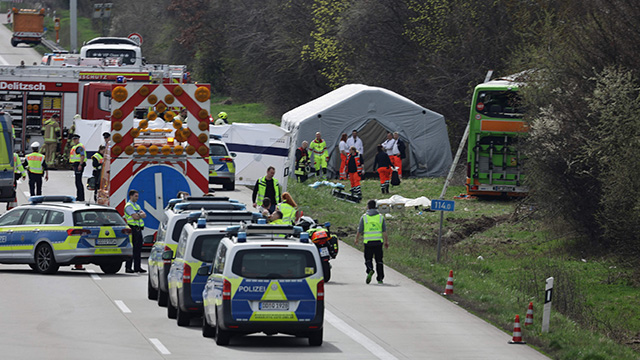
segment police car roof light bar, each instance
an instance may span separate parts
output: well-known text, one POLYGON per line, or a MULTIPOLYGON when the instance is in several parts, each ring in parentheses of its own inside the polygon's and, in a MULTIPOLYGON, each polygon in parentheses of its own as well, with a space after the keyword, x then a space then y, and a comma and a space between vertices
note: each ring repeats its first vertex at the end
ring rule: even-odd
POLYGON ((174 210, 175 212, 179 212, 193 210, 200 210, 203 208, 206 210, 245 210, 246 208, 245 204, 226 202, 198 202, 194 203, 180 203, 175 205, 174 210))
POLYGON ((197 197, 189 196, 185 198, 187 199, 180 199, 178 200, 185 201, 228 201, 226 202, 232 201, 227 197, 207 196, 197 197))
POLYGON ((37 196, 33 196, 29 198, 29 202, 33 204, 38 204, 46 202, 56 202, 69 203, 74 202, 76 201, 76 197, 72 196, 62 195, 48 195, 46 196, 41 195, 37 196))

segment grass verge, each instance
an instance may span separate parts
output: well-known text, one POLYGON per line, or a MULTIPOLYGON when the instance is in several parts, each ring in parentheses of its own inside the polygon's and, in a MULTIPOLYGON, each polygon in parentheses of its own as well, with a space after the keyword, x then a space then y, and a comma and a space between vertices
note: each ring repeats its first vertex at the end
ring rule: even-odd
POLYGON ((233 103, 228 97, 214 97, 211 102, 211 113, 215 118, 219 112, 227 112, 229 123, 239 122, 240 123, 268 123, 278 125, 280 124, 280 119, 267 114, 267 109, 265 105, 261 103, 233 103))
MULTIPOLYGON (((454 212, 445 214, 442 254, 440 263, 435 261, 440 213, 415 209, 393 211, 387 220, 391 245, 385 255, 385 263, 416 281, 438 292, 443 292, 450 268, 454 271, 454 294, 450 299, 512 335, 514 315, 519 314, 523 325, 529 301, 534 303, 534 325, 523 329, 524 340, 555 359, 640 359, 640 317, 638 283, 638 271, 618 260, 587 255, 589 251, 575 248, 571 234, 558 237, 549 224, 542 223, 535 215, 535 209, 518 201, 488 200, 458 200, 454 212), (554 297, 549 333, 542 333, 541 328, 545 278, 554 277, 554 297)), ((348 245, 353 243, 357 223, 366 204, 353 204, 333 198, 328 187, 312 188, 305 184, 289 183, 289 190, 306 215, 332 223, 332 228, 348 245)), ((409 198, 424 196, 437 199, 441 190, 443 179, 408 179, 390 192, 409 198)), ((380 198, 379 181, 371 179, 362 182, 364 199, 380 198)), ((450 199, 465 190, 460 186, 449 187, 446 198, 450 199)))

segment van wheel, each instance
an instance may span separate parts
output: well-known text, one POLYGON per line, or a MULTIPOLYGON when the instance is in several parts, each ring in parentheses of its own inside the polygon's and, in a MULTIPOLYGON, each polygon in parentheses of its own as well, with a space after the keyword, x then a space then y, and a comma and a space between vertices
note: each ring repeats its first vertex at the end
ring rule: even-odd
POLYGON ((35 254, 35 261, 36 271, 40 273, 47 274, 51 274, 56 273, 59 267, 55 260, 52 248, 48 244, 44 243, 39 245, 36 249, 35 254))
POLYGON ((322 345, 323 341, 323 331, 321 328, 320 330, 310 333, 309 338, 309 345, 312 346, 318 346, 322 345))
POLYGON ((206 321, 206 317, 203 313, 202 320, 202 333, 203 337, 210 338, 211 338, 215 337, 216 333, 216 328, 208 324, 207 319, 206 321))
POLYGON ((167 317, 170 319, 176 319, 177 315, 177 308, 173 306, 170 300, 169 300, 167 304, 167 317))
POLYGON ((101 264, 99 265, 102 271, 106 274, 114 274, 118 272, 121 268, 122 267, 122 263, 120 261, 119 263, 115 263, 101 264))
POLYGON ((157 298, 158 306, 164 307, 168 305, 168 292, 165 292, 160 289, 158 289, 158 296, 157 298))
POLYGON ((215 338, 216 340, 216 344, 220 346, 225 346, 229 344, 230 340, 230 333, 227 331, 221 329, 220 327, 220 323, 216 317, 216 333, 215 338))
POLYGON ((181 310, 180 305, 178 302, 176 309, 177 307, 177 314, 176 318, 178 327, 179 326, 189 326, 191 318, 189 313, 187 313, 181 310))
POLYGON ((147 282, 148 284, 147 295, 149 300, 157 300, 158 296, 158 290, 154 289, 151 283, 150 276, 151 276, 149 273, 147 282))

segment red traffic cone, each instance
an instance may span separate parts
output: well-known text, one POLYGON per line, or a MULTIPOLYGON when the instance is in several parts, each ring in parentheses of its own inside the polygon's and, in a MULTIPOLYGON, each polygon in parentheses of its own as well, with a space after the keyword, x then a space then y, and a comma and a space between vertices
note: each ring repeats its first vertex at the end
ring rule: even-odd
POLYGON ((531 302, 530 301, 529 306, 526 315, 525 322, 524 326, 533 325, 533 303, 531 302))
POLYGON ((445 291, 443 294, 444 295, 451 295, 454 293, 453 286, 453 270, 450 270, 448 279, 446 284, 445 291))
POLYGON ((519 315, 516 315, 515 318, 513 334, 513 338, 507 343, 512 344, 526 344, 526 342, 522 341, 522 335, 521 331, 519 315))

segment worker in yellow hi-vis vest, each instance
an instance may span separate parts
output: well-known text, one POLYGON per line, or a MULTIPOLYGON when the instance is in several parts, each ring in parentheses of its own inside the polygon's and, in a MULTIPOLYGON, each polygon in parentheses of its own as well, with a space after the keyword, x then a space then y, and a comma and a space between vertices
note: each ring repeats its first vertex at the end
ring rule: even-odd
POLYGON ((376 200, 369 200, 367 204, 367 212, 361 217, 356 237, 354 244, 357 245, 361 237, 365 238, 363 240, 365 247, 364 252, 366 272, 367 274, 365 283, 370 284, 374 272, 373 263, 372 261, 375 255, 376 266, 375 273, 377 273, 377 280, 379 284, 383 284, 384 275, 383 252, 383 247, 388 248, 389 244, 384 216, 377 211, 377 205, 376 200))
POLYGON ((327 170, 328 156, 327 145, 325 141, 323 140, 320 132, 316 132, 316 138, 310 143, 309 147, 312 151, 314 159, 314 166, 316 174, 319 178, 321 171, 322 173, 322 178, 325 179, 327 178, 327 170))
POLYGON ((48 181, 48 169, 45 160, 45 156, 38 152, 40 147, 40 143, 34 141, 31 145, 32 152, 26 156, 26 164, 29 174, 29 182, 30 194, 31 196, 42 195, 42 175, 45 174, 45 180, 48 181))

